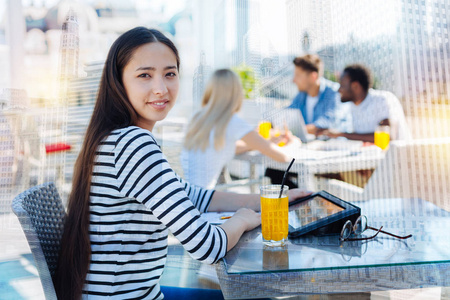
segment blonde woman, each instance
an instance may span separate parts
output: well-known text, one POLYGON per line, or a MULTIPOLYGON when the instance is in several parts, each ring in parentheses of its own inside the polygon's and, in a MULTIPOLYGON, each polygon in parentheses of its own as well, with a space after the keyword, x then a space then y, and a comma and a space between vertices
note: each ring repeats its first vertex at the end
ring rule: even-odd
POLYGON ((289 156, 283 153, 282 148, 263 138, 246 122, 237 115, 241 107, 243 99, 243 92, 241 83, 237 75, 229 69, 220 69, 215 72, 207 86, 203 97, 201 110, 194 115, 188 128, 181 157, 185 178, 192 184, 206 188, 213 188, 216 183, 222 169, 236 154, 249 150, 258 150, 263 154, 279 162, 287 162, 291 160, 289 156))

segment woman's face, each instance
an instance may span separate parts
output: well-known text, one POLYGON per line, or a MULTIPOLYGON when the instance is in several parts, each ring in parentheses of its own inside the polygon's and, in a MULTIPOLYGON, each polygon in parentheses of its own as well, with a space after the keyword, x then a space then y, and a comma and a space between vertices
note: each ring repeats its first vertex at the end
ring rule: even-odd
POLYGON ((129 100, 138 115, 138 121, 136 125, 144 129, 152 130, 156 122, 164 119, 175 104, 179 88, 179 82, 176 57, 172 50, 164 44, 159 42, 155 42, 142 45, 135 50, 132 57, 123 70, 122 79, 129 100))

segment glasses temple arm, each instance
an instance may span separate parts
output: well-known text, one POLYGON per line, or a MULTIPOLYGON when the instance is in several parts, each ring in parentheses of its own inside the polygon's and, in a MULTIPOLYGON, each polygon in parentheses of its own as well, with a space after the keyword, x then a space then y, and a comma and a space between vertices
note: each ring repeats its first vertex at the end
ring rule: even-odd
POLYGON ((368 226, 367 227, 367 228, 373 230, 378 231, 385 234, 392 236, 399 239, 406 239, 412 237, 412 234, 410 234, 406 236, 400 236, 384 231, 380 229, 380 230, 376 228, 368 226))
MULTIPOLYGON (((373 230, 377 231, 373 236, 361 238, 347 238, 343 240, 345 241, 356 241, 369 240, 375 238, 381 231, 382 233, 381 229, 384 227, 382 225, 379 229, 375 229, 373 230)), ((370 227, 366 227, 371 229, 373 228, 370 227)))

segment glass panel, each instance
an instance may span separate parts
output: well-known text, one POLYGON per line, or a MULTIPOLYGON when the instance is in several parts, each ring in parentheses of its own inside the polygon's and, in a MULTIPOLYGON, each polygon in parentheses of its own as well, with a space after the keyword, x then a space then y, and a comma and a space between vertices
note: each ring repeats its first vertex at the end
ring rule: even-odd
MULTIPOLYGON (((426 201, 419 199, 377 199, 368 201, 355 203, 368 218, 368 225, 377 228, 383 225, 383 230, 400 235, 413 234, 412 238, 405 240, 399 240, 381 233, 374 240, 366 241, 353 241, 339 242, 339 235, 317 236, 306 236, 295 239, 289 239, 285 247, 273 248, 264 248, 261 239, 261 232, 260 227, 247 233, 240 240, 237 246, 232 249, 224 259, 228 273, 234 273, 243 274, 247 273, 282 272, 325 270, 340 268, 374 267, 443 262, 450 262, 448 251, 450 247, 450 239, 444 228, 450 228, 450 213, 445 211, 426 201)), ((373 234, 373 232, 365 233, 361 235, 373 234)))

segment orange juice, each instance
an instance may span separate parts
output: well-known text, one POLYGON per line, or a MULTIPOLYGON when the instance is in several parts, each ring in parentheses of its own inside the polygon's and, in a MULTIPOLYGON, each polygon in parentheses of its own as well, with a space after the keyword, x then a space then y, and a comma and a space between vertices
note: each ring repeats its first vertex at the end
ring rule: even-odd
POLYGON ((390 139, 390 135, 389 132, 379 131, 375 131, 374 136, 374 144, 384 150, 388 147, 390 139))
POLYGON ((270 138, 270 134, 271 124, 272 123, 265 121, 259 123, 259 133, 263 138, 268 139, 270 138))
POLYGON ((281 245, 284 244, 284 240, 287 238, 288 232, 288 198, 286 194, 279 198, 277 196, 269 195, 272 197, 268 197, 265 195, 261 195, 261 220, 262 232, 263 240, 271 242, 281 242, 281 245))

